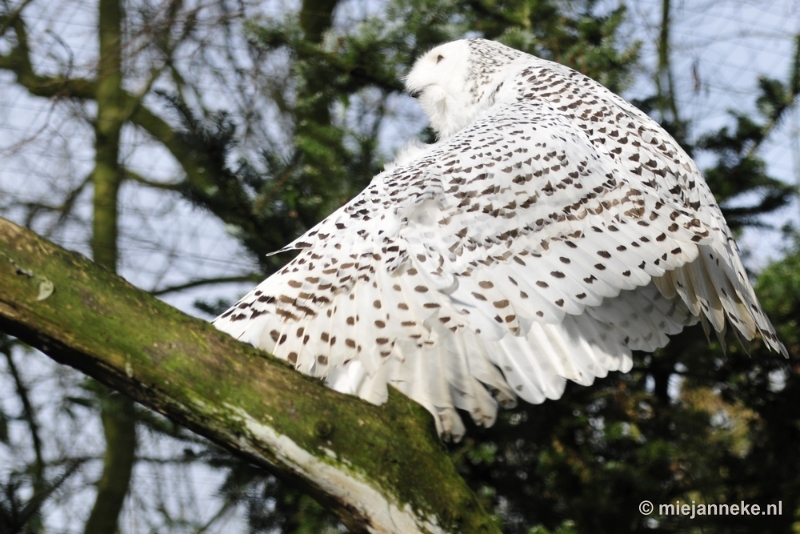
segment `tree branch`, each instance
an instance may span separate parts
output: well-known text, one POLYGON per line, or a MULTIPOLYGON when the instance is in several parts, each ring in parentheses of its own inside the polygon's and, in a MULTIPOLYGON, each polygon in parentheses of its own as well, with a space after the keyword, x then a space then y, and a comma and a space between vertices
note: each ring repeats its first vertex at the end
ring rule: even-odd
POLYGON ((125 178, 129 179, 138 183, 155 189, 171 191, 179 191, 183 186, 183 184, 179 182, 175 183, 165 182, 161 182, 150 180, 127 168, 124 170, 125 178))
MULTIPOLYGON (((43 76, 35 73, 31 61, 27 33, 24 21, 20 16, 11 17, 7 15, 0 17, 0 23, 8 23, 13 27, 17 38, 16 46, 4 55, 0 53, 0 68, 14 73, 19 84, 26 88, 31 95, 49 98, 74 98, 82 100, 96 100, 98 92, 98 81, 94 79, 56 76, 43 76)), ((215 171, 208 161, 205 155, 184 141, 173 126, 156 114, 142 103, 141 96, 135 96, 120 88, 118 96, 121 110, 120 117, 141 128, 162 144, 175 158, 186 174, 186 180, 201 190, 214 185, 208 174, 215 171)))
POLYGON ((263 279, 263 275, 258 275, 254 273, 246 275, 225 277, 218 277, 212 278, 191 280, 185 283, 150 291, 150 294, 154 296, 161 296, 165 294, 182 291, 186 289, 208 285, 226 283, 252 282, 257 283, 263 279))
POLYGON ((12 356, 12 352, 9 351, 5 353, 9 370, 15 383, 18 395, 22 404, 23 410, 23 416, 28 425, 32 440, 35 456, 35 462, 33 471, 34 481, 34 491, 40 491, 44 488, 45 478, 45 464, 42 452, 42 445, 39 433, 39 426, 37 420, 37 416, 29 397, 28 389, 23 380, 19 372, 12 356))
POLYGON ((200 320, 188 317, 79 255, 63 249, 10 222, 0 219, 0 329, 42 350, 55 360, 76 368, 121 391, 145 405, 303 488, 336 513, 355 532, 500 532, 457 473, 436 437, 430 417, 424 409, 393 390, 387 403, 379 407, 333 391, 266 354, 233 339, 200 320))
POLYGON ((33 0, 24 0, 21 4, 11 12, 5 13, 0 16, 0 37, 4 36, 6 32, 19 18, 22 12, 33 0))

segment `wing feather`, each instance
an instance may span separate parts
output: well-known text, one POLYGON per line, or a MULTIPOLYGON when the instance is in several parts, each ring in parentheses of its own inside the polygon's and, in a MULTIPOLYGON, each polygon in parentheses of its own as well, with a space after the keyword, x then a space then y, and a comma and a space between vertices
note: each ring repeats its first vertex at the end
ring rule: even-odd
POLYGON ((532 403, 561 397, 567 379, 586 385, 613 370, 630 370, 632 350, 655 350, 686 325, 701 320, 719 333, 730 323, 746 341, 761 333, 771 348, 786 353, 757 302, 720 211, 692 160, 651 119, 600 86, 571 70, 531 57, 495 95, 495 103, 466 128, 376 177, 362 193, 285 249, 298 249, 300 254, 214 322, 217 327, 292 362, 302 372, 325 379, 333 388, 379 403, 386 400, 390 384, 428 408, 440 431, 457 439, 465 432, 457 410, 467 411, 479 424, 493 424, 498 404, 513 405, 516 395, 532 403), (576 89, 567 93, 555 91, 563 84, 576 89))

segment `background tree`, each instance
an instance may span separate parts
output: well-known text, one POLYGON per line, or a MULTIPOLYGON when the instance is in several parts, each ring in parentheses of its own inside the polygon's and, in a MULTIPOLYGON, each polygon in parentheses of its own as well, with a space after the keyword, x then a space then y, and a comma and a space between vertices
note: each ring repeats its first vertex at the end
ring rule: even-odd
MULTIPOLYGON (((68 106, 81 126, 89 126, 86 139, 93 148, 93 164, 85 178, 80 179, 53 203, 42 200, 23 203, 27 224, 34 225, 44 218, 50 218, 50 233, 57 232, 74 221, 81 222, 78 200, 89 186, 92 192, 89 248, 95 261, 112 271, 116 270, 120 260, 118 237, 121 188, 126 181, 137 180, 153 187, 169 189, 169 185, 157 183, 139 175, 125 163, 123 134, 132 127, 148 133, 173 155, 189 179, 204 179, 208 156, 180 139, 178 130, 165 121, 147 100, 154 94, 152 86, 169 75, 178 80, 175 86, 188 85, 181 71, 192 66, 181 54, 189 47, 209 44, 192 37, 199 25, 215 23, 225 28, 230 21, 227 5, 221 4, 216 9, 198 5, 187 6, 179 0, 158 5, 125 3, 120 0, 103 0, 96 6, 97 52, 76 65, 69 45, 58 36, 53 36, 69 55, 68 61, 56 63, 56 74, 34 66, 36 43, 29 36, 27 16, 32 10, 31 1, 14 5, 5 1, 0 16, 2 32, 9 46, 0 62, 30 94, 53 99, 54 103, 68 106)), ((83 529, 90 533, 117 532, 118 518, 126 496, 135 460, 137 417, 132 401, 96 383, 86 383, 84 389, 91 396, 67 397, 68 403, 99 408, 106 442, 102 473, 97 480, 94 504, 83 529)), ((49 466, 36 414, 11 351, 9 342, 5 352, 30 431, 36 459, 31 485, 35 493, 22 514, 27 530, 43 528, 38 513, 44 496, 50 496, 74 469, 58 474, 52 482, 45 476, 49 466)), ((8 511, 19 499, 17 494, 25 490, 23 470, 9 472, 8 493, 8 511)), ((73 460, 69 451, 66 458, 56 458, 56 462, 85 463, 87 459, 73 460)), ((141 412, 143 419, 139 424, 154 423, 151 415, 141 412)), ((157 421, 156 429, 176 433, 157 421)))
MULTIPOLYGON (((54 114, 65 119, 47 151, 87 155, 96 170, 67 157, 55 187, 27 197, 16 195, 2 201, 5 214, 85 252, 102 237, 119 245, 122 273, 167 298, 202 293, 196 308, 215 314, 237 296, 230 286, 215 289, 215 284, 257 278, 278 268, 288 258, 264 255, 290 241, 363 187, 390 157, 392 149, 417 133, 423 124, 400 95, 400 79, 416 56, 431 45, 467 34, 485 36, 572 66, 621 93, 635 77, 638 45, 626 38, 625 9, 607 10, 590 1, 454 1, 395 0, 369 13, 350 2, 304 1, 297 11, 273 10, 266 2, 103 2, 82 7, 85 20, 97 22, 100 54, 84 53, 68 33, 30 32, 48 11, 35 1, 3 2, 0 68, 15 76, 19 89, 52 101, 54 114), (237 262, 179 277, 180 258, 151 272, 139 258, 146 246, 169 258, 170 238, 152 239, 152 217, 174 228, 185 206, 179 198, 198 208, 183 220, 194 225, 203 213, 215 241, 223 240, 221 226, 240 243, 237 262), (125 236, 126 221, 139 209, 148 217, 147 238, 125 236), (87 232, 89 192, 95 197, 95 230, 87 232), (141 161, 152 159, 161 164, 142 169, 141 161), (115 226, 124 230, 111 240, 115 226)), ((509 532, 559 530, 684 530, 703 527, 684 518, 645 518, 637 510, 638 501, 784 499, 785 510, 796 510, 796 473, 777 453, 794 444, 794 367, 755 348, 752 359, 731 343, 727 357, 709 350, 703 334, 694 328, 654 356, 638 356, 633 374, 609 377, 590 388, 569 387, 565 399, 541 407, 519 406, 491 430, 470 429, 467 440, 451 449, 455 463, 509 532)), ((733 227, 745 228, 786 203, 793 191, 770 176, 758 156, 774 128, 784 123, 797 94, 797 70, 761 83, 758 113, 739 112, 727 128, 698 136, 676 98, 670 37, 676 10, 666 0, 657 6, 660 26, 654 96, 639 99, 692 154, 709 162, 707 176, 733 227)), ((222 476, 215 512, 202 525, 166 495, 147 502, 135 493, 125 502, 143 509, 153 529, 216 528, 238 507, 245 507, 250 531, 316 532, 338 528, 336 520, 307 497, 149 413, 136 410, 140 448, 134 473, 146 465, 161 481, 187 464, 207 465, 222 476)), ((59 487, 66 500, 99 477, 97 453, 61 453, 39 421, 65 417, 88 406, 112 414, 110 396, 72 378, 59 401, 47 400, 16 411, 28 430, 23 438, 16 418, 0 413, 0 421, 11 420, 11 440, 34 452, 2 476, 16 497, 31 488, 59 487)), ((790 343, 796 311, 776 294, 770 314, 790 343)), ((7 372, 20 400, 29 389, 16 364, 22 356, 6 342, 7 372)), ((771 288, 791 287, 791 255, 768 271, 771 288)), ((786 529, 795 519, 788 513, 778 518, 759 518, 758 528, 786 529)), ((37 530, 47 517, 32 515, 27 528, 37 530)), ((187 233, 192 242, 202 244, 202 233, 187 233)), ((186 484, 187 503, 198 485, 186 484)), ((72 523, 85 523, 88 511, 72 523)))

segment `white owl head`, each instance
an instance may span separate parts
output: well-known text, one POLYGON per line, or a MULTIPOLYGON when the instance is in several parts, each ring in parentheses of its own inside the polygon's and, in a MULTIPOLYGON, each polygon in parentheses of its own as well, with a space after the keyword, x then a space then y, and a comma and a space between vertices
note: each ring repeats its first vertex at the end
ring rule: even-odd
POLYGON ((446 138, 461 130, 472 122, 478 114, 492 104, 492 96, 506 77, 510 66, 532 57, 524 53, 495 42, 483 39, 456 40, 439 46, 418 58, 406 79, 406 88, 409 94, 417 99, 430 120, 432 127, 440 138, 446 138))

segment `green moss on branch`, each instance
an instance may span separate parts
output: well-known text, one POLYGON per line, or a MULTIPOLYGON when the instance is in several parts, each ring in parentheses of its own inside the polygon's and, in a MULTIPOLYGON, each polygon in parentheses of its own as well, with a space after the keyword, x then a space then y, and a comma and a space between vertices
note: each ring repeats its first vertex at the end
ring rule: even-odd
POLYGON ((422 408, 398 393, 391 394, 388 402, 379 407, 333 391, 262 352, 238 342, 204 322, 181 313, 79 255, 63 249, 10 222, 0 218, 0 329, 42 350, 57 361, 72 366, 125 393, 140 402, 300 486, 338 514, 352 531, 407 532, 409 523, 419 532, 499 532, 457 473, 435 435, 431 418, 422 408), (51 281, 56 291, 39 301, 41 280, 51 281))

